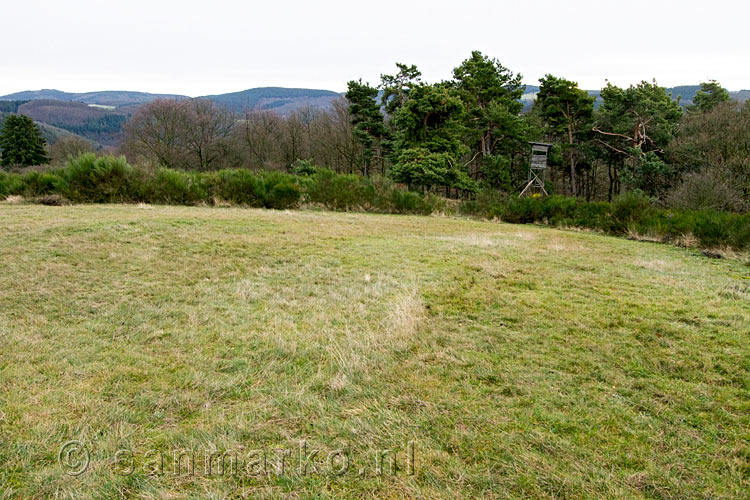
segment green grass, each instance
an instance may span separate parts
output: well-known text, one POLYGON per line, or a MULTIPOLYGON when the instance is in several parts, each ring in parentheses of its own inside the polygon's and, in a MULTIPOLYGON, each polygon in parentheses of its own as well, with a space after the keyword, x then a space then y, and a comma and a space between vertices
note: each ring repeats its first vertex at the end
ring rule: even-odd
POLYGON ((450 218, 245 209, 106 205, 63 207, 1 205, 0 210, 0 498, 507 498, 746 499, 750 488, 750 268, 740 259, 712 260, 690 250, 587 233, 450 218), (256 450, 297 449, 301 439, 323 455, 342 448, 350 458, 350 471, 339 478, 325 468, 298 474, 296 451, 285 473, 206 474, 199 463, 204 449, 247 455, 256 450), (57 458, 62 444, 80 440, 90 452, 90 466, 81 476, 70 476, 57 458), (415 469, 378 474, 374 464, 377 450, 394 449, 403 467, 409 442, 415 443, 415 469), (197 457, 194 475, 172 475, 173 451, 195 450, 197 457), (134 458, 132 475, 114 458, 119 449, 128 449, 134 458), (157 453, 167 455, 164 470, 152 474, 157 453))

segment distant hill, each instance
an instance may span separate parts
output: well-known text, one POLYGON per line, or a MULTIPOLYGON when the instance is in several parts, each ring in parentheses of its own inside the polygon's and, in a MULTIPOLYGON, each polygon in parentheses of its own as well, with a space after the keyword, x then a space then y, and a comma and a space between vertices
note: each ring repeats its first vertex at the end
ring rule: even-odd
POLYGON ((18 106, 16 112, 30 117, 39 123, 44 124, 76 134, 95 142, 107 145, 115 145, 119 143, 122 127, 136 108, 135 107, 113 108, 107 109, 84 103, 47 99, 37 99, 28 101, 18 106))
POLYGON ((255 88, 233 93, 203 96, 202 98, 211 100, 224 108, 237 113, 242 113, 247 111, 272 110, 283 115, 306 106, 311 106, 315 108, 329 108, 335 99, 342 95, 333 91, 309 89, 271 87, 255 88))
MULTIPOLYGON (((34 90, 0 96, 0 116, 10 113, 26 114, 39 123, 51 143, 66 133, 76 134, 98 144, 115 147, 119 142, 123 125, 140 106, 160 98, 191 99, 187 96, 176 94, 155 94, 131 91, 104 91, 81 93, 71 93, 53 89, 34 90)), ((265 87, 224 94, 202 96, 201 98, 211 100, 221 107, 239 114, 249 111, 268 110, 283 115, 308 107, 320 109, 329 109, 335 99, 342 97, 339 93, 327 90, 273 87, 265 87)), ((667 90, 676 98, 680 96, 683 106, 691 105, 699 85, 673 87, 667 90)), ((527 85, 523 99, 525 110, 530 108, 539 89, 537 85, 527 85)), ((750 99, 750 90, 730 91, 732 98, 742 101, 750 99)), ((589 94, 597 98, 597 105, 601 102, 598 90, 588 90, 589 94)))
MULTIPOLYGON (((338 93, 326 90, 272 87, 265 87, 224 94, 201 96, 200 98, 211 100, 228 110, 239 113, 256 110, 272 110, 283 115, 306 106, 321 108, 328 108, 334 99, 342 96, 338 93)), ((0 96, 0 101, 20 101, 53 100, 103 106, 112 106, 119 108, 141 105, 160 98, 179 99, 189 99, 189 97, 177 94, 155 94, 127 91, 106 91, 82 93, 70 93, 52 89, 26 91, 0 96)))
MULTIPOLYGON (((283 116, 307 106, 315 108, 329 108, 334 100, 343 95, 327 90, 273 87, 265 87, 224 94, 202 96, 198 98, 211 100, 225 109, 238 113, 243 113, 247 111, 271 110, 283 116)), ((52 89, 26 91, 0 96, 0 101, 28 101, 51 100, 80 103, 98 107, 133 108, 160 98, 179 99, 189 99, 190 97, 177 94, 155 94, 127 91, 105 91, 82 93, 70 93, 52 89)))
POLYGON ((48 144, 54 144, 59 140, 71 137, 79 137, 88 140, 94 147, 96 149, 100 150, 105 148, 106 146, 98 142, 73 133, 67 130, 42 123, 38 123, 43 137, 44 137, 48 144))
MULTIPOLYGON (((19 92, 0 97, 0 113, 21 113, 29 116, 41 126, 49 142, 53 143, 61 135, 60 130, 79 135, 98 144, 115 146, 119 143, 123 125, 140 106, 160 98, 191 99, 180 94, 155 94, 127 91, 108 91, 81 93, 70 93, 52 89, 19 92)), ((268 87, 251 89, 239 92, 200 97, 211 100, 221 107, 237 113, 260 110, 271 110, 281 115, 286 115, 307 106, 325 109, 330 107, 333 101, 342 96, 335 92, 323 90, 268 87)))
MULTIPOLYGON (((73 137, 79 135, 64 129, 37 121, 36 123, 40 128, 42 135, 48 144, 53 144, 59 140, 68 137, 73 137)), ((12 113, 20 112, 18 108, 27 101, 0 101, 0 128, 2 127, 5 117, 12 113)), ((79 136, 88 140, 92 143, 95 148, 102 149, 104 145, 92 139, 79 136)))
POLYGON ((175 94, 153 94, 141 92, 127 91, 103 91, 83 93, 70 93, 52 89, 45 89, 33 91, 25 91, 3 96, 0 96, 0 100, 30 100, 51 99, 63 101, 110 106, 120 107, 141 105, 162 98, 185 99, 189 97, 175 94))

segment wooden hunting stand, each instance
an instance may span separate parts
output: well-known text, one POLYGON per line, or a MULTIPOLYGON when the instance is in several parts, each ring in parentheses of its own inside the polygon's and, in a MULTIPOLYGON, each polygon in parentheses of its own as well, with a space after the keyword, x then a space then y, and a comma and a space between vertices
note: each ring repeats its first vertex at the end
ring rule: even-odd
POLYGON ((519 196, 530 195, 535 194, 544 195, 548 194, 545 188, 545 176, 547 165, 547 154, 551 144, 535 142, 530 142, 531 148, 531 159, 529 169, 528 181, 527 184, 519 196))

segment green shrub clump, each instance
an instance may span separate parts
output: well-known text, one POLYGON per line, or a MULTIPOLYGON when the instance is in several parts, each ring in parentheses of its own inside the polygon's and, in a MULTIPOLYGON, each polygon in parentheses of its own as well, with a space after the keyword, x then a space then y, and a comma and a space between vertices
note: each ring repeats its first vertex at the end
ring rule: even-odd
POLYGON ((580 199, 558 196, 520 198, 515 196, 496 193, 480 193, 475 199, 464 202, 461 207, 461 213, 516 223, 539 223, 560 226, 571 226, 600 230, 609 234, 622 235, 633 233, 668 241, 675 241, 686 235, 693 235, 702 247, 732 247, 738 249, 750 249, 750 214, 734 214, 709 210, 687 211, 678 212, 656 208, 644 194, 635 192, 622 195, 611 202, 587 202, 580 199))
POLYGON ((102 156, 98 157, 93 153, 85 153, 69 160, 65 168, 59 171, 59 175, 63 182, 63 188, 56 191, 73 202, 106 203, 130 201, 132 197, 132 188, 131 184, 134 174, 134 169, 129 165, 124 157, 102 156))
POLYGON ((62 169, 15 174, 0 171, 0 200, 12 195, 21 195, 30 199, 50 195, 56 195, 76 203, 118 203, 137 202, 184 205, 211 204, 221 201, 252 207, 279 209, 295 208, 304 202, 319 204, 330 210, 363 210, 398 213, 431 213, 443 204, 439 198, 403 190, 386 179, 371 180, 355 175, 337 174, 330 170, 313 166, 310 162, 299 161, 295 166, 295 174, 279 172, 256 172, 239 169, 210 172, 192 172, 163 168, 154 171, 129 165, 124 157, 98 156, 93 153, 85 153, 70 159, 62 169))

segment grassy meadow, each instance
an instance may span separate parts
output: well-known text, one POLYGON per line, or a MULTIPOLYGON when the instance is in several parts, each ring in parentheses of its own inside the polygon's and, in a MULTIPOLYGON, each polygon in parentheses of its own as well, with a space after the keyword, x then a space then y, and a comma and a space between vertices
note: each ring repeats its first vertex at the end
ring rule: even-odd
POLYGON ((710 259, 692 250, 589 233, 443 217, 137 205, 88 205, 57 207, 0 204, 0 499, 229 498, 747 499, 750 486, 750 268, 744 258, 710 259), (231 457, 225 470, 205 469, 205 455, 231 457))

